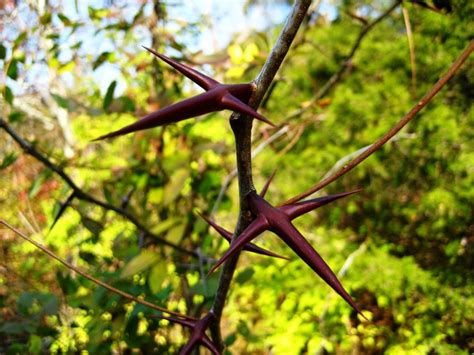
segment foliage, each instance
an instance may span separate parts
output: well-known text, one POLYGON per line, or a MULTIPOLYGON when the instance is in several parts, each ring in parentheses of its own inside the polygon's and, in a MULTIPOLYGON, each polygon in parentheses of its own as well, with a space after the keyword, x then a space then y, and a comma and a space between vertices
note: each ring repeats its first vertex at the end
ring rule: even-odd
MULTIPOLYGON (((257 244, 293 259, 288 261, 243 252, 225 311, 227 353, 327 353, 404 353, 468 353, 473 351, 472 326, 474 310, 472 275, 473 162, 473 65, 465 65, 437 98, 392 142, 327 190, 331 193, 363 188, 361 195, 319 209, 317 213, 294 222, 334 270, 341 269, 344 286, 372 321, 364 322, 269 232, 256 240, 257 244)), ((228 246, 195 212, 212 213, 224 228, 233 231, 238 210, 237 183, 232 180, 220 201, 219 192, 235 166, 233 139, 224 111, 100 143, 90 140, 131 123, 148 113, 201 91, 139 47, 142 43, 183 62, 207 64, 201 69, 224 82, 244 82, 254 79, 274 43, 279 27, 235 37, 227 48, 210 57, 188 49, 207 22, 183 22, 172 16, 172 4, 111 1, 109 6, 70 9, 63 4, 41 5, 21 1, 0 6, 0 17, 5 20, 0 48, 0 66, 4 73, 2 115, 17 132, 69 173, 81 188, 101 200, 125 208, 157 236, 206 257, 219 258, 228 246), (17 15, 8 17, 13 8, 17 15)), ((399 8, 368 32, 339 82, 327 95, 313 103, 313 96, 340 67, 363 25, 352 15, 360 14, 369 22, 390 5, 385 1, 338 1, 334 17, 310 14, 260 112, 277 124, 287 124, 287 133, 267 145, 252 162, 258 191, 276 166, 280 168, 268 193, 272 201, 281 201, 314 184, 344 157, 377 140, 431 86, 472 38, 472 3, 453 0, 451 13, 438 13, 411 3, 402 5, 409 11, 416 56, 416 86, 413 81, 405 24, 399 8)), ((4 131, 0 131, 0 216, 27 231, 64 258, 114 286, 162 306, 198 317, 212 304, 219 276, 205 276, 211 266, 206 259, 185 255, 138 230, 134 224, 116 213, 75 198, 52 230, 48 230, 71 191, 62 178, 23 151, 4 131)), ((190 335, 180 326, 154 317, 158 312, 116 296, 67 271, 2 229, 0 271, 0 353, 78 352, 105 353, 111 352, 176 353, 190 335)), ((265 142, 277 131, 254 121, 254 148, 265 142)))

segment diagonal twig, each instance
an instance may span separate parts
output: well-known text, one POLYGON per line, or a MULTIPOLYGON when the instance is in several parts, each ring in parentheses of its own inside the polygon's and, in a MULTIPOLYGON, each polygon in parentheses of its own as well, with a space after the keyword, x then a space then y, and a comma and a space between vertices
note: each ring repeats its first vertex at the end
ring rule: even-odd
POLYGON ((417 113, 423 109, 444 86, 454 75, 474 50, 474 40, 472 40, 458 58, 454 61, 449 69, 425 95, 420 101, 415 104, 412 108, 403 118, 378 140, 354 159, 337 171, 336 173, 329 177, 324 179, 306 191, 284 202, 282 205, 290 204, 298 201, 318 191, 347 173, 379 149, 396 134, 415 117, 417 113))
POLYGON ((130 300, 156 310, 187 319, 196 319, 182 314, 177 312, 171 311, 163 307, 158 306, 152 303, 134 296, 118 289, 86 273, 80 269, 68 262, 61 258, 44 246, 27 236, 5 221, 0 218, 0 225, 3 225, 25 240, 32 244, 46 254, 64 265, 71 270, 79 274, 85 278, 100 286, 105 288, 110 291, 130 300))

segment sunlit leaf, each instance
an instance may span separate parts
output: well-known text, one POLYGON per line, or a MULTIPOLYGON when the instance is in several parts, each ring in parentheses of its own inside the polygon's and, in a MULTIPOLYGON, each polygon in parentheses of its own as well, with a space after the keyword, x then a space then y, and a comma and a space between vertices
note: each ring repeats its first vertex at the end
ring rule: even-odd
POLYGON ((106 110, 110 105, 113 99, 114 92, 117 84, 117 83, 115 80, 111 82, 108 87, 103 101, 103 109, 106 110))
POLYGON ((170 180, 164 189, 163 196, 163 205, 167 205, 175 200, 179 195, 190 173, 189 169, 181 168, 174 172, 170 179, 170 180))
POLYGON ((156 263, 159 259, 159 255, 152 251, 147 250, 143 250, 141 253, 128 262, 122 270, 120 277, 122 278, 126 278, 149 268, 156 263))
POLYGON ((163 283, 167 277, 167 265, 165 260, 160 260, 159 262, 154 265, 151 269, 148 279, 148 283, 151 291, 154 294, 156 294, 161 290, 163 283))
POLYGON ((13 153, 9 153, 5 156, 0 164, 0 170, 1 170, 5 169, 11 165, 17 160, 18 156, 15 153, 11 152, 13 153))
POLYGON ((18 60, 15 58, 11 60, 7 70, 7 76, 14 80, 16 80, 18 77, 18 60))

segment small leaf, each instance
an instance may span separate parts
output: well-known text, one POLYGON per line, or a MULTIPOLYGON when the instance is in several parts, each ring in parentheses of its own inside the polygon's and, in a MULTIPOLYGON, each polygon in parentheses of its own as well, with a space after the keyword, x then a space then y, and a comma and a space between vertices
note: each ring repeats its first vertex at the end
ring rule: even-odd
POLYGON ((58 16, 58 18, 62 21, 65 26, 70 26, 72 25, 72 21, 66 16, 63 14, 59 13, 58 16))
POLYGON ((168 230, 175 225, 181 221, 181 219, 172 217, 160 222, 157 227, 153 229, 154 234, 160 234, 168 230))
POLYGON ((30 200, 31 199, 35 197, 37 195, 41 188, 44 181, 44 177, 41 175, 35 179, 28 192, 28 196, 30 200))
POLYGON ((157 264, 153 266, 150 272, 148 279, 149 288, 153 294, 157 294, 162 288, 163 283, 167 277, 167 270, 166 263, 163 259, 157 263, 157 264))
POLYGON ((13 44, 13 50, 15 50, 18 46, 22 44, 22 42, 26 39, 27 35, 27 32, 21 32, 14 41, 13 44))
POLYGON ((21 121, 24 116, 22 112, 16 111, 14 111, 10 113, 8 117, 8 121, 12 123, 16 122, 21 121))
POLYGON ((0 59, 3 60, 6 58, 6 47, 2 44, 0 44, 0 59))
POLYGON ((5 86, 4 93, 5 100, 11 105, 13 104, 13 100, 14 98, 13 94, 11 90, 8 86, 5 86))
POLYGON ((116 80, 112 81, 107 89, 104 99, 103 104, 103 109, 106 110, 110 105, 112 101, 117 82, 115 81, 116 80))
POLYGON ((93 70, 97 69, 98 67, 104 63, 108 59, 111 54, 110 52, 106 51, 107 52, 103 52, 98 56, 93 65, 93 70))
POLYGON ((126 278, 149 268, 158 261, 159 257, 156 253, 148 250, 144 250, 125 265, 121 273, 120 278, 126 278))
POLYGON ((189 169, 181 168, 176 171, 171 177, 170 182, 165 186, 163 194, 163 205, 167 205, 172 202, 178 197, 181 192, 188 177, 190 172, 189 169))
POLYGON ((92 234, 97 235, 104 229, 103 225, 96 221, 88 217, 83 216, 81 220, 86 229, 90 231, 92 234))
POLYGON ((167 233, 165 239, 171 241, 175 243, 179 243, 181 240, 183 236, 186 229, 186 225, 185 223, 181 223, 171 228, 167 233))
POLYGON ((44 15, 40 17, 40 22, 42 25, 46 25, 50 23, 52 18, 52 16, 51 12, 48 12, 44 14, 44 15))
POLYGON ((18 60, 14 58, 15 59, 12 59, 8 67, 7 72, 7 76, 14 80, 16 80, 18 77, 18 60))
POLYGON ((64 97, 61 96, 56 94, 51 94, 52 97, 57 104, 61 107, 69 110, 70 106, 69 104, 69 100, 64 97))
POLYGON ((0 170, 1 170, 5 169, 14 163, 17 159, 18 158, 16 154, 12 152, 13 153, 10 153, 5 156, 0 164, 0 170))
POLYGON ((249 280, 253 275, 254 273, 254 269, 250 267, 247 267, 247 268, 240 272, 236 277, 236 281, 238 284, 242 284, 249 280))

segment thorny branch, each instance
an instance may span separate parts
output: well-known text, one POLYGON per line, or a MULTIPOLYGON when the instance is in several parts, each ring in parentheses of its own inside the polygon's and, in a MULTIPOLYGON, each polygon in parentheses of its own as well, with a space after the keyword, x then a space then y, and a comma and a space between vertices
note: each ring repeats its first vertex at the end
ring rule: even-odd
MULTIPOLYGON (((310 0, 295 1, 291 12, 263 68, 255 81, 256 89, 249 101, 249 106, 256 109, 261 102, 264 96, 289 50, 291 45, 311 3, 310 0)), ((248 204, 244 196, 249 192, 255 190, 253 186, 251 164, 251 136, 252 120, 239 114, 233 113, 230 119, 236 142, 236 153, 240 200, 240 215, 234 232, 233 241, 250 223, 252 219, 248 204)), ((223 347, 222 338, 220 327, 220 321, 232 278, 237 264, 239 253, 230 259, 224 265, 220 277, 219 284, 214 302, 211 311, 216 315, 210 325, 211 333, 213 341, 221 351, 223 347)))
POLYGON ((152 238, 157 242, 170 247, 182 253, 197 258, 201 257, 198 252, 188 250, 161 237, 153 233, 134 216, 129 212, 122 208, 97 199, 80 188, 64 170, 63 168, 55 164, 47 157, 36 149, 33 145, 22 138, 4 119, 0 118, 0 128, 10 135, 15 142, 23 149, 23 151, 33 157, 61 177, 61 178, 73 191, 76 198, 96 205, 108 210, 115 212, 128 220, 138 228, 143 234, 152 238))
POLYGON ((449 69, 415 106, 395 125, 383 136, 349 163, 345 165, 330 177, 324 179, 306 191, 284 202, 282 205, 294 203, 318 191, 347 173, 379 149, 396 134, 415 117, 418 112, 422 110, 454 75, 467 59, 474 50, 474 40, 472 40, 459 57, 453 63, 449 69))

